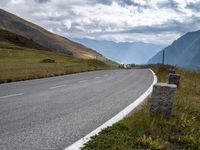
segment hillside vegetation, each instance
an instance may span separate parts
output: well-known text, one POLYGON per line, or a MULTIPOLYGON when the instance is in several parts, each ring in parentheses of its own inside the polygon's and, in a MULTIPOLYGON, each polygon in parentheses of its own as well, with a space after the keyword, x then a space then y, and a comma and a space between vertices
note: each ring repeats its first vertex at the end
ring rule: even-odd
POLYGON ((88 60, 70 57, 67 57, 63 55, 54 53, 30 49, 19 49, 15 50, 11 49, 4 49, 0 48, 0 83, 7 82, 23 80, 40 78, 44 77, 48 77, 67 74, 80 72, 97 70, 104 69, 108 69, 109 67, 104 63, 100 61, 96 60, 88 60))
POLYGON ((12 34, 6 31, 1 30, 0 37, 0 83, 15 81, 21 80, 34 79, 38 78, 55 76, 86 71, 90 71, 104 69, 109 69, 110 67, 105 63, 98 60, 74 58, 74 57, 67 56, 63 54, 58 53, 50 52, 48 48, 44 48, 44 47, 32 41, 18 35, 12 34))
MULTIPOLYGON (((121 150, 144 149, 164 149, 168 150, 175 149, 189 149, 200 150, 200 98, 200 73, 188 72, 182 70, 178 70, 178 72, 181 76, 181 85, 177 92, 176 101, 174 106, 173 115, 171 118, 167 119, 161 116, 154 117, 150 117, 149 113, 150 105, 150 99, 140 110, 130 117, 125 119, 102 131, 99 135, 92 138, 92 140, 87 143, 83 150, 121 150)), ((166 82, 168 70, 164 68, 156 68, 154 70, 158 77, 159 81, 166 82)))

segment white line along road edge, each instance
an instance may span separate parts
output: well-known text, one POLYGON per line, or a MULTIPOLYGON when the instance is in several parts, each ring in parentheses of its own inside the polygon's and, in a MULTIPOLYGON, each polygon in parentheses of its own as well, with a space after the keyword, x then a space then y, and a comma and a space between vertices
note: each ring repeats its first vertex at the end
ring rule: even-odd
POLYGON ((17 93, 19 94, 15 94, 4 96, 0 97, 0 99, 13 97, 24 95, 24 93, 17 93))
POLYGON ((125 117, 131 112, 138 106, 150 95, 153 90, 153 85, 157 83, 157 78, 154 72, 150 69, 148 69, 152 72, 154 80, 150 87, 148 88, 146 92, 145 92, 137 99, 131 104, 124 109, 115 116, 106 122, 102 125, 91 132, 87 135, 82 138, 74 143, 70 146, 64 149, 67 150, 80 150, 84 145, 86 143, 90 140, 90 138, 96 135, 101 131, 106 128, 113 125, 115 123, 121 120, 125 117))

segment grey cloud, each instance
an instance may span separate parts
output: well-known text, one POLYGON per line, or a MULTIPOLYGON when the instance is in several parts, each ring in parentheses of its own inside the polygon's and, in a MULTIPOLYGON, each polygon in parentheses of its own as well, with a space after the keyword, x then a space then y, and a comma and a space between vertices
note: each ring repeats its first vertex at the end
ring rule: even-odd
POLYGON ((193 10, 198 12, 199 10, 200 12, 200 1, 198 2, 194 3, 196 2, 190 2, 189 5, 188 3, 186 7, 193 10))
POLYGON ((90 5, 100 4, 107 5, 111 5, 113 2, 114 1, 116 0, 85 0, 86 3, 90 5))
POLYGON ((61 22, 66 19, 72 19, 70 17, 66 16, 62 16, 64 15, 60 16, 47 16, 44 18, 40 18, 43 20, 45 19, 45 21, 57 22, 61 22))
MULTIPOLYGON (((176 11, 177 17, 180 21, 173 20, 173 18, 168 19, 167 21, 160 25, 144 26, 146 25, 142 26, 130 27, 130 25, 123 24, 119 18, 119 25, 117 21, 99 19, 99 15, 101 18, 101 10, 91 10, 91 8, 97 4, 101 4, 109 6, 112 10, 113 1, 124 6, 131 6, 127 8, 137 8, 133 10, 135 10, 142 13, 140 10, 150 10, 155 8, 151 6, 150 0, 145 0, 145 4, 141 4, 134 0, 60 0, 62 1, 54 0, 38 0, 24 1, 23 3, 19 4, 22 9, 17 9, 16 4, 10 4, 8 0, 0 0, 0 7, 5 8, 8 10, 13 10, 10 12, 14 12, 18 15, 36 23, 47 29, 58 33, 64 35, 68 35, 71 37, 82 37, 87 36, 98 37, 102 35, 103 37, 109 34, 118 37, 116 36, 126 35, 130 37, 130 39, 136 39, 141 40, 140 37, 132 37, 129 33, 140 35, 149 36, 151 41, 151 37, 157 34, 162 35, 156 40, 161 40, 165 41, 167 33, 171 33, 179 35, 191 31, 199 29, 200 19, 196 11, 200 11, 200 2, 194 3, 188 3, 187 8, 188 9, 192 10, 194 16, 186 17, 189 15, 181 13, 181 9, 178 3, 174 0, 166 0, 165 2, 161 2, 158 0, 157 5, 160 8, 157 12, 158 14, 161 9, 172 9, 176 11), (95 18, 91 15, 100 13, 95 18), (47 4, 48 7, 44 7, 41 3, 43 4, 47 4), (110 32, 110 29, 115 30, 115 32, 110 32), (85 11, 79 11, 83 7, 85 11), (87 7, 89 8, 87 12, 87 7)), ((118 15, 113 19, 117 20, 118 15)), ((165 11, 168 13, 168 10, 165 11)))
POLYGON ((101 4, 110 5, 114 2, 116 2, 120 4, 126 5, 130 5, 140 7, 145 7, 150 6, 148 4, 149 0, 145 0, 146 4, 144 5, 142 5, 134 0, 89 0, 87 1, 93 4, 96 3, 94 4, 98 3, 101 4))
POLYGON ((163 8, 172 9, 177 12, 182 13, 184 12, 182 11, 181 11, 179 7, 179 3, 174 0, 168 0, 164 2, 158 2, 157 4, 159 8, 163 8))
POLYGON ((193 18, 189 20, 186 22, 182 23, 175 20, 171 20, 165 23, 160 25, 146 26, 139 26, 128 29, 122 30, 124 31, 114 32, 107 32, 107 34, 120 34, 118 33, 125 34, 133 33, 148 34, 163 34, 163 37, 165 33, 168 32, 174 33, 181 34, 181 35, 186 33, 187 32, 196 31, 194 30, 199 30, 200 18, 194 17, 193 18), (192 25, 192 29, 191 27, 192 25))
POLYGON ((40 3, 46 3, 52 1, 50 0, 34 0, 35 2, 40 3))
POLYGON ((126 4, 127 5, 141 6, 145 7, 148 6, 148 0, 144 1, 147 3, 145 5, 141 5, 141 4, 133 0, 120 0, 121 2, 126 4))
POLYGON ((8 0, 0 0, 0 6, 5 6, 10 2, 8 0))
MULTIPOLYGON (((182 35, 183 34, 190 31, 197 30, 199 29, 200 19, 200 18, 194 16, 189 19, 187 17, 184 22, 180 22, 172 19, 160 25, 146 26, 139 26, 131 28, 124 29, 123 31, 109 32, 108 33, 107 29, 116 29, 118 25, 107 22, 106 24, 105 24, 97 19, 98 20, 92 20, 91 23, 84 22, 84 20, 81 20, 77 21, 72 18, 76 18, 76 14, 72 13, 67 14, 66 12, 63 16, 48 16, 44 19, 47 21, 51 21, 53 25, 49 24, 47 28, 52 29, 58 33, 57 29, 61 30, 60 34, 61 33, 67 33, 71 36, 88 36, 90 35, 95 37, 95 36, 111 34, 122 34, 137 33, 142 35, 146 35, 161 34, 165 37, 165 33, 174 33, 182 35), (66 28, 64 24, 64 19, 68 19, 71 20, 71 28, 66 28), (96 29, 102 30, 100 32, 95 31, 95 28, 96 29), (91 30, 96 32, 92 32, 91 34, 91 30), (58 23, 59 21, 59 24, 55 24, 58 23)), ((160 6, 164 8, 170 8, 174 9, 178 11, 179 10, 179 6, 178 5, 175 1, 171 0, 166 3, 160 3, 160 6)), ((100 4, 110 5, 112 2, 112 0, 103 0, 105 1, 96 0, 96 3, 102 3, 100 4)), ((130 3, 133 1, 126 0, 122 1, 128 5, 134 5, 134 3, 130 3)), ((72 12, 74 11, 67 8, 67 12, 71 11, 72 12)), ((136 3, 135 5, 139 7, 140 7, 140 5, 136 3)), ((80 14, 78 18, 81 18, 80 14)), ((43 25, 45 26, 45 22, 43 25)), ((144 6, 147 7, 149 6, 144 6)))
POLYGON ((111 5, 113 1, 114 0, 91 0, 95 3, 99 3, 107 5, 111 5))

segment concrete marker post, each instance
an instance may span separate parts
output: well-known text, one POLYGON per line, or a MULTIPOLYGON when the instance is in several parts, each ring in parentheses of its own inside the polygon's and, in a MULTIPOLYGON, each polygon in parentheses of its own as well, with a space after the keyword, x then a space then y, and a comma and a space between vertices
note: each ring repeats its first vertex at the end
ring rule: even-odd
POLYGON ((168 77, 168 83, 171 84, 175 84, 178 88, 180 86, 180 82, 181 76, 177 74, 174 74, 170 73, 168 77))
POLYGON ((168 74, 176 74, 176 70, 174 69, 170 69, 168 72, 168 74))
POLYGON ((172 84, 162 83, 157 83, 159 84, 155 84, 153 88, 152 99, 152 104, 150 110, 150 114, 151 116, 162 115, 166 117, 170 117, 172 113, 172 110, 175 99, 177 86, 172 84))

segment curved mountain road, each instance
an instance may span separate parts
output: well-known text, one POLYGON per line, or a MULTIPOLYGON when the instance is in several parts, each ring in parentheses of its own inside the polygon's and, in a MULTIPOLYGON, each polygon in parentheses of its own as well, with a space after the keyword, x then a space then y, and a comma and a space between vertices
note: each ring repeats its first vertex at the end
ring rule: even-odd
POLYGON ((19 82, 4 84, 0 84, 0 150, 62 150, 89 133, 104 123, 130 104, 135 100, 149 88, 153 81, 153 74, 148 70, 143 69, 139 70, 121 70, 101 71, 89 72, 50 78, 19 82))

